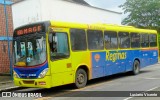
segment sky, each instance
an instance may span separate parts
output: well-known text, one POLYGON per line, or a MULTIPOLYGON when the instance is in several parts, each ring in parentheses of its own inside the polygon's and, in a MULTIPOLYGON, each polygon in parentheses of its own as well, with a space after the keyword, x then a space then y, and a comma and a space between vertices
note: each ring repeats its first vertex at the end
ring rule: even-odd
POLYGON ((91 5, 94 6, 106 9, 119 12, 123 12, 121 8, 117 7, 120 5, 124 3, 125 3, 126 0, 84 0, 87 2, 91 5))

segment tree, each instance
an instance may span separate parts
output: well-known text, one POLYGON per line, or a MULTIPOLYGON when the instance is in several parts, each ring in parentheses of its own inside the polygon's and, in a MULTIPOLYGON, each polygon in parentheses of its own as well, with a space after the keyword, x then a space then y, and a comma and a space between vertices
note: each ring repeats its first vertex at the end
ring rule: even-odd
POLYGON ((122 24, 132 25, 133 26, 142 28, 155 29, 159 32, 160 32, 160 0, 126 0, 126 2, 122 5, 119 6, 124 10, 124 14, 128 14, 128 15, 122 22, 122 24))

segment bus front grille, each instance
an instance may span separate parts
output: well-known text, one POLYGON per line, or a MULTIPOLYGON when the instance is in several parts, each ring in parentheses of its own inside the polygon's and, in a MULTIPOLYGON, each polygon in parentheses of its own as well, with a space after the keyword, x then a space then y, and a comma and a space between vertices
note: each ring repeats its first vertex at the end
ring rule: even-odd
POLYGON ((34 81, 30 80, 32 81, 23 80, 23 83, 26 84, 34 84, 34 81))

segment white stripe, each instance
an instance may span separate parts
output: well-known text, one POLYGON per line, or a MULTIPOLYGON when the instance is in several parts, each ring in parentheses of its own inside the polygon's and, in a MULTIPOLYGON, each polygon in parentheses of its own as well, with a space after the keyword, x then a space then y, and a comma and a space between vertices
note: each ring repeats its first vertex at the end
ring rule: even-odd
POLYGON ((129 97, 123 100, 128 100, 134 97, 129 97))
POLYGON ((153 88, 152 88, 146 91, 151 91, 159 87, 155 87, 153 88))
POLYGON ((19 87, 20 86, 16 86, 7 88, 3 89, 0 89, 0 91, 3 91, 11 89, 15 89, 19 87))

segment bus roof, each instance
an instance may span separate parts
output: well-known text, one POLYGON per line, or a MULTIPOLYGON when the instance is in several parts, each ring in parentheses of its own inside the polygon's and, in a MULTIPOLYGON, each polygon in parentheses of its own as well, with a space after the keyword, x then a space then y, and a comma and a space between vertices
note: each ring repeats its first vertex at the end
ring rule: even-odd
POLYGON ((78 23, 68 22, 55 21, 51 20, 51 22, 50 20, 51 26, 55 27, 70 28, 74 28, 89 29, 102 30, 115 31, 130 32, 146 33, 157 33, 157 32, 156 30, 144 29, 136 28, 132 26, 117 25, 113 24, 103 24, 99 23, 89 24, 78 23))

